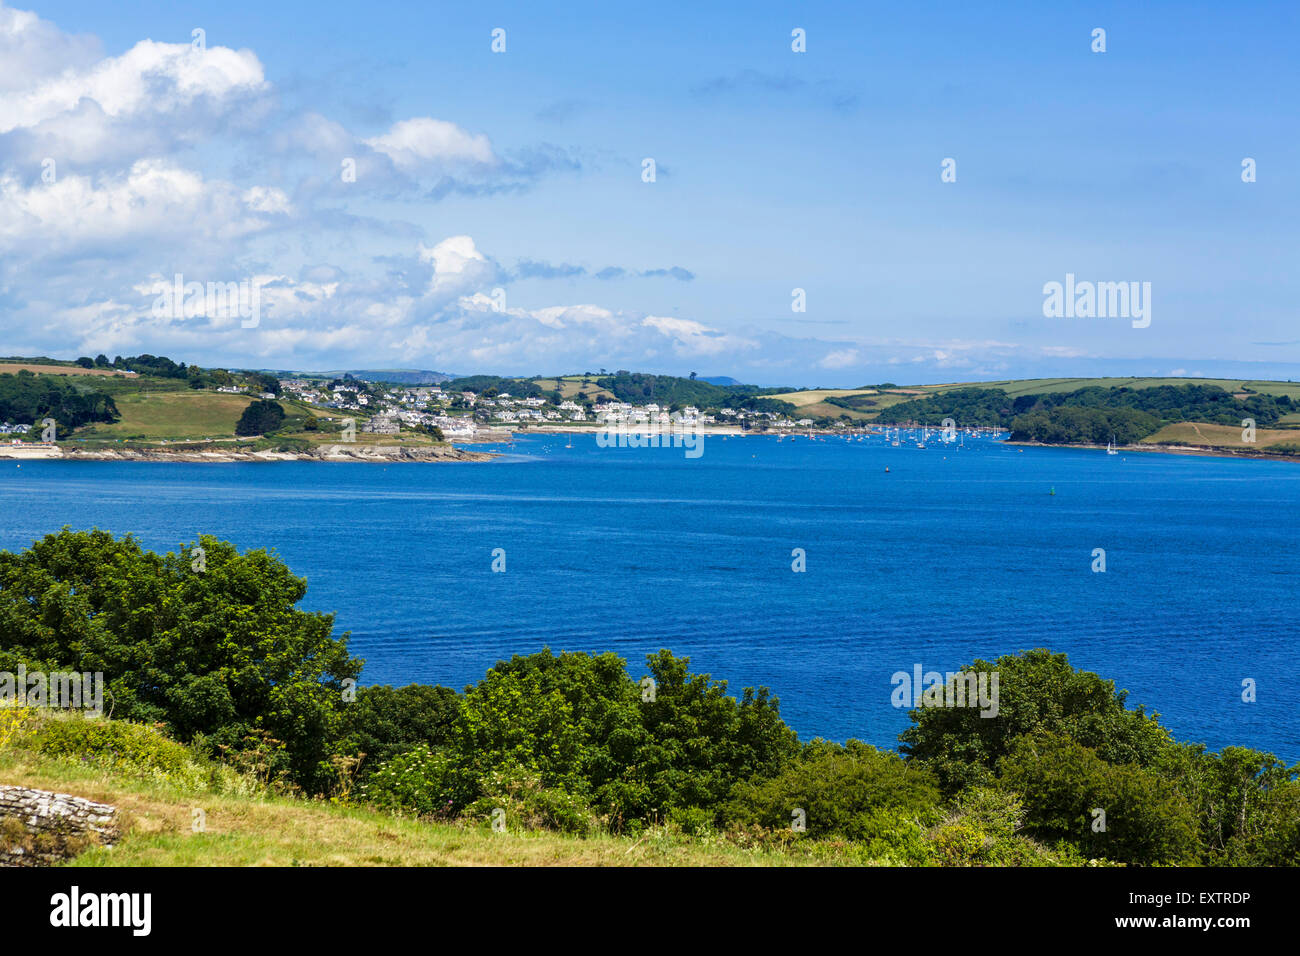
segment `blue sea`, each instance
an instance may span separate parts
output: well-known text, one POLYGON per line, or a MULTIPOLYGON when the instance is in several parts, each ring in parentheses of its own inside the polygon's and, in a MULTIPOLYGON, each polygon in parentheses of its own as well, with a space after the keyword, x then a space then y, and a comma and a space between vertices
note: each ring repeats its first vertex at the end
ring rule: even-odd
POLYGON ((434 464, 0 462, 0 547, 15 550, 64 525, 134 533, 150 548, 169 550, 204 533, 275 552, 310 584, 304 607, 336 613, 336 632, 350 631, 350 650, 366 660, 362 683, 472 683, 498 659, 539 650, 616 651, 640 678, 646 654, 666 647, 739 692, 746 686, 768 686, 801 738, 859 739, 891 748, 908 719, 890 703, 895 671, 952 671, 969 662, 1039 646, 1067 653, 1074 664, 1112 679, 1186 741, 1250 746, 1300 761, 1300 465, 1278 462, 1009 446, 989 439, 893 448, 888 442, 709 436, 701 457, 689 460, 681 449, 598 448, 593 436, 549 435, 520 439, 494 462, 434 464), (1257 702, 1242 702, 1243 679, 1257 684, 1257 702), (493 573, 493 549, 505 549, 505 573, 493 573), (792 571, 793 549, 804 549, 806 572, 792 571), (1105 550, 1106 572, 1092 571, 1097 548, 1105 550))

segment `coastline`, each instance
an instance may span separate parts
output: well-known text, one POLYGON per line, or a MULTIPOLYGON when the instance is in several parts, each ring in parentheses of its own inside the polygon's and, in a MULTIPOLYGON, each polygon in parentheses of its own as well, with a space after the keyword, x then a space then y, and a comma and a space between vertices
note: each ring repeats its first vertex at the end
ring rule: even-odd
MULTIPOLYGON (((1271 454, 1264 451, 1238 452, 1227 448, 1185 445, 1140 444, 1120 446, 1115 449, 1118 453, 1154 453, 1205 457, 1238 458, 1277 461, 1300 462, 1300 455, 1271 454)), ((1013 442, 1008 440, 1005 444, 1023 447, 1105 450, 1107 446, 1098 444, 1060 444, 1033 442, 1013 442)))
POLYGON ((0 445, 0 460, 27 461, 122 461, 201 463, 271 462, 289 461, 396 463, 472 462, 487 461, 498 457, 497 453, 473 451, 449 445, 407 447, 394 445, 324 446, 316 453, 221 451, 167 451, 134 449, 106 450, 65 449, 58 446, 27 447, 11 445, 0 445))

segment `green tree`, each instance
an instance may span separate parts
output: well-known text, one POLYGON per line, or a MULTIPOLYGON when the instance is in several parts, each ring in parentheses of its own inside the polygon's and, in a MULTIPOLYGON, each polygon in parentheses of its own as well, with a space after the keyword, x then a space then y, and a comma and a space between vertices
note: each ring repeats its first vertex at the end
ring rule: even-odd
POLYGON ((207 536, 177 552, 160 555, 143 550, 132 536, 116 539, 106 531, 65 531, 43 538, 21 553, 0 552, 0 649, 22 659, 48 662, 77 671, 104 673, 107 706, 115 717, 165 725, 171 736, 236 754, 258 736, 274 739, 273 769, 310 790, 322 789, 331 779, 328 759, 339 728, 342 680, 359 676, 362 661, 347 655, 347 636, 332 638, 333 616, 298 610, 307 583, 264 549, 239 554, 232 544, 207 536))
POLYGON ((978 660, 963 670, 998 674, 998 711, 996 717, 984 717, 975 707, 923 707, 908 713, 913 725, 900 734, 901 750, 909 759, 922 762, 937 775, 946 794, 953 794, 965 787, 990 783, 997 761, 1008 754, 1022 736, 1053 732, 1072 738, 1110 762, 1149 765, 1170 743, 1169 733, 1141 707, 1126 709, 1127 691, 1116 691, 1114 682, 1072 667, 1066 655, 1039 649, 1005 656, 992 663, 978 660))
POLYGON ((459 707, 459 696, 452 688, 413 684, 399 687, 385 685, 356 688, 354 700, 343 703, 336 751, 348 755, 365 755, 358 776, 368 777, 381 765, 399 755, 421 747, 437 749, 449 745, 459 707))
POLYGON ((273 431, 280 427, 285 417, 284 409, 276 402, 271 400, 256 400, 246 407, 235 427, 235 434, 241 436, 263 435, 273 431))

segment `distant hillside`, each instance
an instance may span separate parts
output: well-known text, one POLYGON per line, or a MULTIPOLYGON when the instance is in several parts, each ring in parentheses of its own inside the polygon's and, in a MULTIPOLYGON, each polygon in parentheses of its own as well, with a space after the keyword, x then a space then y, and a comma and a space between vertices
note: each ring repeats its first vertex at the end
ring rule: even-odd
POLYGON ((727 376, 709 376, 697 378, 701 381, 720 386, 737 386, 745 384, 734 378, 727 376))

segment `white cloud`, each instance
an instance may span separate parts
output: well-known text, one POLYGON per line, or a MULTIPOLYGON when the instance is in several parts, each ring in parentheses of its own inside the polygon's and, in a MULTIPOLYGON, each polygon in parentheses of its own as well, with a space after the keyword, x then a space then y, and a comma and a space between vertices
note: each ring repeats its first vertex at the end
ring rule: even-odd
POLYGON ((432 273, 427 292, 432 295, 442 294, 463 295, 481 290, 482 286, 495 278, 498 269, 477 248, 471 236, 460 235, 447 238, 430 248, 420 244, 418 248, 418 260, 432 266, 432 273))
POLYGON ((249 110, 248 101, 269 91, 260 61, 253 52, 216 46, 198 50, 188 43, 140 42, 122 55, 94 60, 87 56, 90 46, 62 36, 50 25, 22 28, 17 12, 0 7, 0 53, 16 46, 20 60, 36 58, 39 50, 44 68, 16 75, 4 56, 7 80, 0 86, 0 153, 28 161, 48 156, 74 167, 106 159, 139 158, 143 152, 159 152, 201 141, 227 120, 239 125, 257 112, 249 110))
POLYGON ((261 207, 287 201, 278 190, 242 192, 227 182, 206 182, 200 174, 161 160, 139 160, 126 173, 105 175, 93 180, 89 176, 71 175, 59 177, 54 183, 25 186, 11 173, 0 178, 0 245, 14 248, 38 240, 47 244, 45 252, 101 243, 106 240, 145 239, 152 242, 192 238, 196 231, 212 239, 227 240, 264 230, 269 222, 257 214, 268 210, 261 207), (257 203, 248 202, 248 196, 260 197, 257 203))
POLYGON ((0 92, 28 88, 69 68, 82 68, 94 62, 99 57, 100 45, 94 37, 68 36, 52 23, 41 19, 33 12, 18 10, 0 4, 0 62, 5 66, 0 72, 0 92))
POLYGON ((846 368, 859 362, 859 352, 855 349, 841 349, 828 352, 818 363, 820 367, 828 369, 835 369, 846 368))
POLYGON ((426 117, 418 117, 395 123, 385 135, 364 140, 373 149, 388 156, 400 169, 410 172, 432 165, 467 162, 488 165, 498 162, 487 136, 471 134, 453 123, 426 117))

